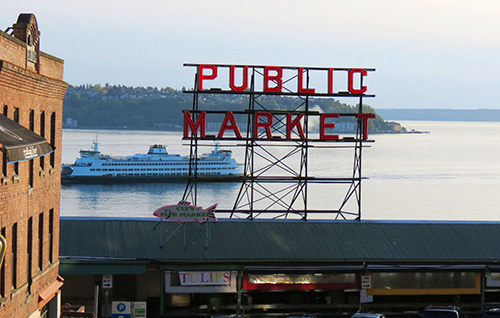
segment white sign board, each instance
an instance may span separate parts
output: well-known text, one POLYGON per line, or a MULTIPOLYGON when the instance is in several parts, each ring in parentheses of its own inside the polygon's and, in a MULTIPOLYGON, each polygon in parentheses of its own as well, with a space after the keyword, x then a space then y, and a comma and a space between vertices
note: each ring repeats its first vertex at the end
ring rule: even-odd
POLYGON ((147 318, 147 310, 146 312, 147 307, 147 303, 144 301, 138 301, 132 303, 133 311, 133 318, 147 318))
POLYGON ((371 276, 369 275, 362 275, 361 278, 361 288, 364 289, 370 289, 371 287, 371 276))
POLYGON ((371 295, 367 295, 367 290, 365 289, 361 289, 360 292, 360 303, 369 303, 373 302, 373 296, 371 295))
POLYGON ((105 289, 111 289, 113 285, 113 279, 112 275, 103 275, 102 278, 102 288, 105 289))

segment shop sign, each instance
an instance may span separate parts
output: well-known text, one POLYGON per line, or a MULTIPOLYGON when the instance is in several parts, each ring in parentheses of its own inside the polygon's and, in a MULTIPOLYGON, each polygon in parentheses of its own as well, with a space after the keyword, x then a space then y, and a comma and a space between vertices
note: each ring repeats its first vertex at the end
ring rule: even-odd
MULTIPOLYGON (((198 94, 224 94, 277 95, 323 97, 335 96, 344 97, 348 96, 355 97, 374 97, 374 95, 366 95, 368 88, 363 83, 364 78, 368 76, 368 73, 376 69, 358 68, 310 67, 249 65, 211 64, 183 64, 186 66, 197 67, 194 90, 184 92, 198 94), (339 87, 334 87, 334 77, 342 83, 339 87), (314 81, 316 87, 312 87, 314 81)), ((279 122, 286 125, 286 140, 310 140, 309 132, 306 123, 310 120, 319 120, 318 139, 324 141, 335 141, 340 139, 338 134, 329 132, 336 127, 335 119, 343 116, 354 117, 362 128, 362 139, 366 140, 368 136, 368 120, 375 117, 375 114, 352 113, 321 113, 313 111, 294 111, 289 113, 266 111, 226 111, 225 114, 218 111, 193 110, 193 114, 188 111, 184 111, 184 131, 183 138, 191 138, 202 139, 207 138, 206 133, 207 122, 216 123, 224 116, 217 135, 208 137, 223 140, 246 139, 241 133, 235 115, 248 115, 246 122, 253 120, 250 138, 275 141, 284 139, 279 132, 273 131, 274 123, 279 122), (213 118, 206 117, 214 114, 213 118)))
POLYGON ((186 293, 236 293, 237 281, 237 272, 225 271, 165 271, 165 293, 175 293, 179 294, 186 293))
POLYGON ((215 204, 206 209, 193 205, 187 201, 180 201, 175 205, 168 205, 159 208, 152 214, 157 217, 165 220, 179 223, 192 222, 197 222, 201 223, 207 220, 217 221, 215 214, 215 210, 218 204, 215 204))
POLYGON ((229 285, 230 283, 231 274, 230 271, 217 271, 215 272, 209 271, 205 272, 179 272, 179 278, 181 286, 196 286, 219 285, 229 285))
POLYGON ((246 93, 250 88, 250 76, 257 74, 261 75, 262 79, 261 88, 252 87, 254 92, 264 94, 279 94, 284 93, 298 95, 323 96, 333 96, 337 95, 352 96, 362 95, 366 93, 368 87, 362 85, 364 77, 368 76, 368 72, 374 69, 355 68, 311 67, 273 66, 253 65, 229 65, 225 64, 221 65, 209 64, 183 64, 186 66, 197 66, 197 83, 196 92, 203 92, 211 89, 223 92, 240 93, 246 93), (340 91, 334 88, 334 77, 343 77, 347 82, 347 91, 340 91), (315 82, 321 81, 323 89, 317 89, 308 85, 308 77, 309 75, 315 78, 315 82), (223 84, 223 87, 206 89, 205 85, 209 82, 217 82, 223 84), (285 86, 293 81, 293 86, 285 86), (225 70, 225 74, 221 74, 220 70, 225 70))
MULTIPOLYGON (((293 114, 295 113, 277 114, 263 111, 253 113, 253 125, 252 138, 256 138, 268 140, 282 140, 275 137, 272 132, 272 128, 275 120, 286 123, 286 139, 295 140, 305 140, 307 139, 302 121, 307 113, 293 114), (282 119, 277 119, 276 116, 282 116, 286 115, 286 122, 282 119), (293 136, 292 131, 297 131, 297 137, 293 136), (261 131, 265 132, 264 136, 261 131)), ((202 138, 206 138, 207 116, 207 111, 201 111, 196 121, 196 123, 192 115, 189 111, 184 111, 184 129, 183 138, 188 138, 191 130, 191 136, 199 136, 202 138)), ((239 139, 243 139, 243 137, 233 112, 227 111, 220 127, 217 139, 230 139, 234 138, 239 139), (236 137, 227 137, 226 131, 232 131, 231 135, 236 137)), ((341 114, 333 113, 322 113, 317 115, 319 116, 319 139, 324 141, 329 140, 339 140, 339 134, 329 134, 328 130, 333 129, 337 126, 332 120, 341 116, 341 114)), ((363 128, 363 139, 368 139, 369 127, 369 119, 377 116, 374 114, 365 113, 363 114, 350 114, 361 121, 363 128)), ((313 116, 312 114, 306 116, 313 116)))
POLYGON ((28 147, 24 147, 23 152, 24 157, 26 160, 38 157, 38 155, 37 148, 36 148, 32 146, 26 146, 28 147))

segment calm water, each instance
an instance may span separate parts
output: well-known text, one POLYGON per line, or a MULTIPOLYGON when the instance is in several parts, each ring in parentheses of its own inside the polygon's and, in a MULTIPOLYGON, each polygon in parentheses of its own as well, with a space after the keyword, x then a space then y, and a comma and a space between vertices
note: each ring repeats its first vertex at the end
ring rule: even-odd
MULTIPOLYGON (((363 176, 368 177, 362 184, 362 219, 409 220, 500 220, 500 123, 452 122, 417 122, 401 122, 407 128, 431 132, 427 134, 371 135, 375 142, 363 150, 363 176)), ((152 212, 160 206, 177 203, 182 197, 185 187, 184 183, 153 183, 149 184, 109 184, 63 185, 61 193, 61 216, 152 217, 152 212)), ((188 154, 189 148, 178 132, 95 130, 63 130, 63 163, 72 163, 81 149, 89 149, 97 135, 101 151, 106 154, 124 156, 147 151, 148 145, 156 143, 166 144, 170 153, 188 154)), ((317 176, 349 176, 352 163, 352 149, 326 149, 310 151, 310 174, 317 176)), ((220 209, 231 209, 240 187, 238 183, 208 183, 198 185, 198 204, 205 207, 217 202, 220 209)), ((309 208, 316 209, 339 205, 345 191, 335 186, 315 185, 310 187, 309 208)), ((233 153, 238 162, 243 162, 243 147, 233 147, 233 153)), ((209 152, 212 147, 203 147, 200 152, 209 152)))

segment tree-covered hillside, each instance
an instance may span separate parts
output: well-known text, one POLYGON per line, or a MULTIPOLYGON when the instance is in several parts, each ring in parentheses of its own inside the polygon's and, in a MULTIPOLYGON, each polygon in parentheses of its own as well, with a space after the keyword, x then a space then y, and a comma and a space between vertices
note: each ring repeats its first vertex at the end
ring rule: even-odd
MULTIPOLYGON (((192 109, 193 98, 191 94, 169 88, 137 87, 128 87, 120 85, 97 85, 69 86, 64 102, 64 121, 67 127, 94 128, 162 129, 179 129, 183 124, 183 115, 182 110, 192 109)), ((215 94, 201 96, 199 103, 199 109, 222 110, 243 110, 248 108, 248 96, 242 95, 215 94)), ((356 107, 342 103, 332 98, 310 99, 310 108, 327 113, 356 113, 356 107)), ((258 101, 268 109, 285 110, 292 109, 302 102, 300 98, 277 96, 262 96, 258 101)), ((370 131, 388 131, 392 130, 391 124, 386 122, 378 115, 376 119, 370 119, 370 131)), ((375 113, 372 107, 364 105, 364 112, 375 113)))

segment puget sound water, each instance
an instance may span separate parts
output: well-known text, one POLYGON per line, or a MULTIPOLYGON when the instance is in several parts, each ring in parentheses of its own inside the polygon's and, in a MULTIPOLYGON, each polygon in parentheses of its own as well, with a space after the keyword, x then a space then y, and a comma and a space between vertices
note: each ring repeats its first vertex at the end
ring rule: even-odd
MULTIPOLYGON (((370 139, 376 140, 362 151, 363 176, 369 178, 362 181, 362 220, 435 220, 500 221, 500 123, 470 122, 444 122, 406 121, 401 123, 405 128, 431 132, 420 134, 371 134, 370 139)), ((151 218, 154 211, 161 206, 177 203, 182 197, 186 183, 128 183, 124 184, 81 184, 63 185, 61 191, 61 216, 126 217, 151 218)), ((63 134, 63 146, 62 157, 63 163, 73 163, 80 149, 89 149, 97 136, 100 150, 105 154, 123 156, 147 152, 149 144, 166 144, 170 153, 188 155, 189 147, 179 132, 114 130, 90 130, 64 129, 63 134)), ((349 176, 352 163, 353 149, 328 149, 310 152, 309 169, 311 176, 349 176)), ((240 183, 204 183, 198 185, 198 205, 206 207, 218 202, 220 209, 231 209, 240 187, 240 183)), ((338 205, 344 194, 343 190, 326 185, 316 185, 309 188, 308 206, 312 209, 338 205)), ((222 148, 231 147, 234 156, 241 164, 244 160, 244 147, 235 147, 221 143, 222 148)), ((212 150, 211 144, 198 150, 204 153, 212 150)), ((321 218, 331 218, 321 214, 321 218)))

